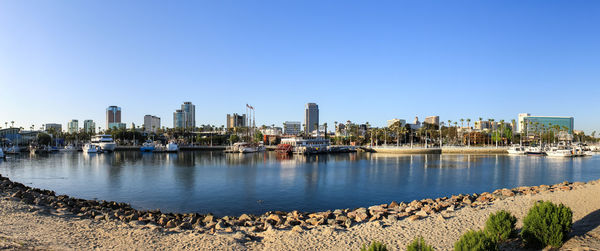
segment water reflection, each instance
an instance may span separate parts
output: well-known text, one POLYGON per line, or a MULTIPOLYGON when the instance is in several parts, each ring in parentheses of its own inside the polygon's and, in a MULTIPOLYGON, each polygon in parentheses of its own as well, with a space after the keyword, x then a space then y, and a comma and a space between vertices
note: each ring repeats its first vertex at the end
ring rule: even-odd
POLYGON ((556 158, 500 155, 400 155, 361 153, 281 157, 273 153, 229 154, 216 152, 144 153, 133 151, 93 155, 79 153, 51 154, 47 156, 23 155, 0 163, 0 173, 20 182, 70 195, 91 199, 95 198, 128 202, 136 207, 149 209, 158 208, 168 211, 212 213, 219 214, 261 213, 270 210, 294 210, 313 211, 366 206, 393 201, 409 201, 415 199, 448 196, 454 194, 492 191, 498 188, 557 183, 565 180, 574 181, 584 181, 600 178, 600 170, 596 167, 600 162, 598 156, 582 158, 556 158))

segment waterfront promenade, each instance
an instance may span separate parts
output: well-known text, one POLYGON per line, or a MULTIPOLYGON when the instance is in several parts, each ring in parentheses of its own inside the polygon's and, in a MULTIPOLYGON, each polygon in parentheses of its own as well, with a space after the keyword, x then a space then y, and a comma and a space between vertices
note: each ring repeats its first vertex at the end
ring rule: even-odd
MULTIPOLYGON (((292 228, 288 227, 270 226, 263 230, 255 230, 251 227, 232 231, 221 229, 216 231, 201 226, 190 229, 181 227, 169 228, 150 222, 135 220, 121 220, 109 217, 86 218, 72 212, 72 206, 58 204, 57 208, 45 205, 33 205, 32 198, 24 195, 32 193, 27 187, 4 180, 0 197, 0 221, 8 224, 0 224, 0 247, 18 249, 107 249, 128 250, 132 247, 142 250, 166 249, 171 250, 359 250, 360 246, 373 240, 380 240, 395 250, 403 250, 411 240, 420 235, 438 250, 451 250, 453 244, 461 234, 469 230, 482 228, 488 215, 502 209, 510 211, 518 218, 517 228, 522 227, 522 220, 530 206, 539 200, 548 200, 558 203, 563 203, 573 209, 573 233, 562 249, 587 248, 582 250, 594 250, 600 248, 600 201, 596 198, 600 190, 600 181, 592 181, 585 183, 564 183, 548 186, 524 187, 495 191, 491 200, 481 200, 484 194, 467 202, 464 196, 460 206, 417 217, 404 217, 390 214, 386 217, 354 224, 347 228, 329 224, 313 226, 300 225, 292 228)), ((502 250, 519 250, 518 240, 505 245, 502 250)), ((383 207, 387 208, 398 207, 392 204, 369 207, 370 211, 383 207)), ((91 209, 83 207, 77 210, 86 211, 91 209)))

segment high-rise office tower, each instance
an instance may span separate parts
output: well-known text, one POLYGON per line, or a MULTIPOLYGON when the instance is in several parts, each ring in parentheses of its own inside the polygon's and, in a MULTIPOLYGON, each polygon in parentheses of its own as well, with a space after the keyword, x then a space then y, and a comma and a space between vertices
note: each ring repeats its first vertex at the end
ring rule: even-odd
POLYGON ((306 104, 305 113, 305 132, 308 136, 311 132, 318 129, 319 121, 319 109, 317 104, 315 103, 308 103, 306 104))
POLYGON ((107 129, 112 128, 120 128, 121 126, 121 108, 117 106, 109 106, 106 110, 106 127, 107 129))

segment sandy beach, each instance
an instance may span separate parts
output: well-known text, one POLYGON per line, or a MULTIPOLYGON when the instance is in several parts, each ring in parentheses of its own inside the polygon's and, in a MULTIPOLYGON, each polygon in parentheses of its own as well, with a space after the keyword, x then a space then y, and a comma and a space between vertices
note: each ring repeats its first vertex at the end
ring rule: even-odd
MULTIPOLYGON (((362 244, 375 240, 383 241, 393 250, 404 250, 407 244, 420 234, 438 250, 452 250, 454 242, 467 230, 483 228, 486 218, 490 213, 503 209, 510 211, 518 218, 517 228, 521 227, 523 218, 532 204, 539 200, 547 200, 568 205, 574 212, 574 227, 571 238, 561 249, 566 250, 600 250, 600 181, 592 181, 587 183, 576 183, 564 189, 548 190, 533 194, 509 196, 472 207, 468 206, 453 210, 448 209, 417 219, 410 217, 387 217, 383 219, 354 224, 349 228, 325 225, 281 229, 270 227, 264 231, 250 233, 246 231, 216 232, 195 229, 165 228, 156 224, 133 221, 127 223, 117 220, 97 220, 82 218, 70 212, 37 205, 27 204, 3 190, 0 206, 0 248, 55 250, 81 250, 85 249, 114 250, 306 250, 358 250, 362 244)), ((504 249, 515 249, 519 244, 515 244, 504 249)))

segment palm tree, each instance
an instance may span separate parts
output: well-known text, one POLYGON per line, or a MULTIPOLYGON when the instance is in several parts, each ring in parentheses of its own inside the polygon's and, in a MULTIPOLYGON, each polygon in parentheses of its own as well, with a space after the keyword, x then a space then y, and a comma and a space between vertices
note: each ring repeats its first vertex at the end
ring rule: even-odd
POLYGON ((439 146, 441 150, 443 143, 442 127, 443 129, 444 122, 440 122, 438 129, 439 127, 439 146))
MULTIPOLYGON (((462 139, 463 135, 464 121, 464 119, 462 118, 460 119, 461 123, 461 144, 463 139, 463 137, 462 139)), ((457 133, 458 135, 458 130, 457 133)))
POLYGON ((450 140, 449 137, 449 131, 450 133, 449 129, 452 125, 452 121, 451 120, 447 120, 448 124, 447 123, 448 127, 447 133, 448 139, 449 140, 450 140))
POLYGON ((504 134, 504 121, 503 119, 501 120, 500 121, 501 130, 500 131, 501 139, 504 137, 502 137, 504 134))
POLYGON ((471 136, 470 134, 471 132, 470 127, 470 123, 471 119, 469 118, 466 119, 468 126, 467 125, 468 129, 468 147, 470 147, 470 136, 471 136))
POLYGON ((392 128, 390 128, 391 130, 396 132, 397 144, 398 147, 399 145, 399 141, 400 129, 401 125, 400 121, 398 121, 394 122, 390 127, 392 128))
POLYGON ((14 121, 11 121, 11 128, 15 127, 14 126, 14 121))
POLYGON ((426 131, 425 127, 419 127, 421 128, 417 129, 417 133, 419 137, 419 144, 422 141, 423 137, 426 132, 426 131))
POLYGON ((377 128, 370 128, 369 130, 368 128, 368 133, 370 136, 370 145, 373 146, 375 142, 376 145, 376 141, 379 129, 377 128), (375 135, 375 140, 374 138, 375 135))
POLYGON ((388 127, 384 127, 383 129, 384 137, 384 145, 387 145, 387 133, 388 127))
POLYGON ((516 121, 517 120, 513 119, 511 121, 512 128, 511 129, 511 144, 513 144, 514 136, 515 135, 514 130, 513 130, 516 123, 516 121))
MULTIPOLYGON (((494 132, 495 127, 493 123, 495 120, 496 119, 487 119, 490 121, 491 131, 494 132)), ((496 142, 496 146, 497 148, 497 144, 496 142)), ((492 140, 492 138, 489 139, 492 140)), ((496 141, 497 143, 497 138, 496 141)), ((492 143, 491 141, 490 144, 492 143)), ((493 133, 492 134, 493 136, 493 133)))
POLYGON ((457 142, 458 138, 458 136, 457 123, 455 120, 454 124, 455 130, 455 143, 457 142))
MULTIPOLYGON (((324 129, 325 133, 324 131, 325 135, 325 139, 329 138, 328 137, 327 128, 327 123, 326 122, 322 125, 324 125, 324 129)), ((273 127, 274 129, 274 124, 273 127)))
MULTIPOLYGON (((403 135, 403 139, 405 136, 407 132, 408 134, 408 129, 405 127, 400 127, 398 131, 399 134, 403 135)), ((397 146, 399 146, 399 139, 398 137, 397 146)))

